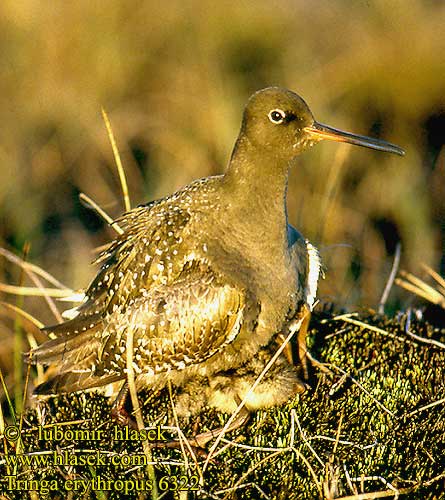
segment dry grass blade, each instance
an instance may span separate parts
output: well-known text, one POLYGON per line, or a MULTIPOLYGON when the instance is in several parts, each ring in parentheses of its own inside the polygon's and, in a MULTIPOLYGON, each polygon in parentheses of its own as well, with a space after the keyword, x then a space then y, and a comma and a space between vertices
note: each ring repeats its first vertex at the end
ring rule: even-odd
POLYGON ((422 484, 425 486, 428 486, 444 478, 445 478, 445 472, 443 472, 422 484))
MULTIPOLYGON (((28 365, 26 373, 25 384, 23 390, 23 398, 21 404, 21 409, 26 408, 26 402, 28 391, 29 379, 30 375, 31 365, 28 365)), ((20 414, 19 427, 19 434, 20 438, 17 442, 17 446, 16 451, 17 454, 23 451, 23 441, 21 437, 22 435, 23 425, 24 413, 23 410, 20 414)))
POLYGON ((70 295, 66 297, 59 298, 58 300, 61 302, 66 302, 79 303, 84 301, 86 297, 85 292, 83 291, 77 291, 79 292, 75 292, 70 295))
MULTIPOLYGON (((23 368, 24 364, 22 354, 24 350, 24 331, 22 325, 22 318, 20 314, 16 314, 13 321, 13 372, 14 382, 13 389, 14 393, 15 409, 19 416, 23 411, 23 402, 22 397, 24 385, 23 382, 23 368)), ((21 267, 18 283, 19 287, 22 287, 25 281, 26 273, 23 267, 21 267)), ((30 243, 25 243, 23 250, 22 260, 26 262, 30 249, 30 243)), ((24 297, 19 295, 16 299, 16 306, 20 311, 24 306, 24 297)), ((19 447, 21 443, 19 439, 18 445, 19 447)))
POLYGON ((369 493, 363 493, 351 495, 346 496, 337 498, 337 500, 371 500, 380 498, 391 497, 398 498, 399 494, 404 494, 413 490, 410 487, 405 489, 401 489, 396 492, 392 490, 386 490, 377 492, 369 493))
POLYGON ((39 330, 44 327, 44 324, 28 313, 27 313, 22 309, 12 304, 7 303, 0 300, 0 307, 4 308, 8 317, 14 318, 18 314, 24 319, 39 330))
POLYGON ((120 236, 124 232, 116 222, 96 203, 90 197, 83 193, 79 193, 79 199, 85 203, 90 208, 96 211, 120 236))
MULTIPOLYGON (((11 399, 2 370, 0 368, 0 383, 5 395, 6 399, 10 412, 14 425, 17 425, 17 422, 15 408, 11 399)), ((4 417, 2 412, 1 418, 3 427, 4 428, 5 422, 4 417)), ((3 434, 1 437, 4 438, 3 434)))
POLYGON ((343 423, 344 413, 341 413, 338 426, 332 454, 333 459, 334 458, 340 441, 340 437, 342 424, 343 423))
POLYGON ((416 340, 420 342, 428 344, 433 345, 442 349, 445 349, 445 344, 441 342, 434 339, 430 339, 423 337, 419 336, 407 329, 406 332, 407 334, 416 340))
POLYGON ((73 291, 69 289, 47 288, 42 288, 21 286, 11 285, 5 284, 0 282, 0 291, 5 293, 10 294, 21 296, 47 297, 58 298, 65 298, 69 297, 73 295, 73 291))
POLYGON ((359 320, 351 318, 357 313, 347 313, 345 314, 338 315, 331 319, 338 321, 343 321, 347 323, 350 323, 354 325, 359 326, 365 329, 375 332, 384 336, 391 337, 398 340, 409 343, 414 344, 414 342, 404 337, 393 334, 387 331, 359 320))
POLYGON ((184 466, 187 471, 189 466, 188 462, 188 458, 187 454, 185 450, 185 446, 186 446, 193 459, 196 469, 200 477, 200 484, 204 484, 204 480, 202 475, 202 471, 199 469, 197 458, 194 452, 192 447, 180 428, 179 423, 178 417, 175 404, 173 398, 173 394, 171 382, 169 379, 168 383, 168 387, 169 397, 172 408, 173 415, 178 434, 178 437, 181 449, 182 454, 184 458, 184 466))
MULTIPOLYGON (((3 447, 4 451, 3 455, 8 456, 9 452, 9 448, 8 446, 9 442, 6 438, 4 434, 5 433, 6 423, 3 412, 2 406, 0 403, 0 436, 3 443, 3 447)), ((14 424, 15 426, 17 423, 15 414, 15 410, 10 397, 1 368, 0 369, 0 384, 3 389, 5 397, 7 401, 14 424)), ((7 463, 6 466, 7 475, 14 475, 16 469, 11 469, 11 465, 7 463)))
POLYGON ((406 316, 406 320, 405 329, 406 334, 418 341, 424 343, 428 344, 433 345, 442 349, 445 349, 445 344, 437 340, 423 337, 416 334, 410 330, 411 322, 411 309, 408 309, 406 316))
POLYGON ((398 278, 395 280, 396 284, 434 304, 438 305, 445 308, 445 295, 433 287, 429 285, 419 278, 412 274, 408 272, 404 271, 399 271, 402 278, 398 278))
POLYGON ((401 247, 400 243, 397 243, 396 248, 394 259, 391 271, 387 282, 381 298, 379 304, 379 314, 384 314, 384 307, 387 301, 390 292, 395 280, 398 268, 399 268, 401 252, 401 247))
MULTIPOLYGON (((72 291, 70 290, 48 273, 39 267, 35 265, 27 263, 24 259, 20 258, 4 249, 0 248, 0 254, 2 255, 10 261, 19 266, 22 271, 31 279, 41 293, 36 292, 32 288, 29 295, 35 294, 37 296, 42 296, 48 305, 49 308, 58 322, 62 322, 62 318, 53 300, 51 295, 47 293, 49 289, 45 288, 40 279, 41 278, 45 279, 59 289, 72 293, 72 291)), ((9 293, 14 293, 17 295, 21 295, 24 287, 20 286, 18 289, 22 292, 17 293, 13 290, 12 285, 0 284, 4 292, 9 293)))
MULTIPOLYGON (((0 301, 0 307, 5 311, 5 315, 13 319, 20 315, 22 321, 26 322, 26 326, 25 330, 28 343, 31 348, 37 348, 37 343, 34 336, 32 332, 35 328, 35 333, 39 332, 44 326, 41 322, 31 315, 19 307, 5 302, 0 301)), ((37 374, 39 382, 43 381, 43 366, 39 365, 37 367, 37 374)))
POLYGON ((324 468, 325 464, 321 459, 314 449, 310 444, 308 439, 307 439, 299 421, 298 417, 295 415, 296 422, 301 436, 303 440, 303 441, 320 464, 324 468))
POLYGON ((431 408, 445 403, 445 398, 443 398, 441 399, 433 402, 427 405, 421 407, 403 416, 408 418, 414 416, 414 415, 423 411, 431 408))
POLYGON ((131 210, 131 204, 129 195, 127 182, 125 173, 112 129, 108 116, 104 108, 101 108, 102 114, 107 130, 108 135, 112 148, 116 164, 118 171, 122 189, 124 200, 125 211, 131 210))
POLYGON ((63 289, 69 289, 67 287, 42 268, 34 264, 25 261, 21 258, 12 253, 5 249, 0 247, 0 254, 8 260, 24 269, 26 273, 30 272, 35 274, 43 278, 56 287, 63 289))
POLYGON ((437 283, 445 292, 445 279, 441 276, 429 266, 425 264, 421 264, 421 266, 437 283))
MULTIPOLYGON (((133 362, 134 344, 133 346, 134 333, 136 322, 134 317, 132 317, 127 329, 126 348, 126 365, 127 379, 130 395, 138 430, 144 429, 144 424, 137 394, 133 362)), ((153 500, 157 500, 159 496, 157 488, 156 477, 154 468, 152 464, 153 462, 152 452, 147 441, 142 441, 143 450, 148 462, 147 467, 147 472, 151 481, 153 488, 151 491, 151 497, 153 500)))
POLYGON ((227 500, 232 492, 240 488, 242 484, 246 477, 247 477, 255 470, 263 464, 278 455, 282 453, 282 451, 278 451, 268 455, 262 459, 258 462, 250 466, 248 470, 237 480, 234 486, 226 490, 226 494, 223 498, 223 500, 227 500))
MULTIPOLYGON (((0 404, 0 436, 4 436, 5 429, 6 425, 3 412, 2 406, 0 404)), ((2 440, 3 444, 3 451, 2 455, 6 456, 7 454, 8 456, 8 443, 7 439, 3 438, 2 440)), ((10 475, 9 465, 7 465, 7 475, 10 475)), ((0 376, 3 380, 3 375, 0 375, 0 376)))

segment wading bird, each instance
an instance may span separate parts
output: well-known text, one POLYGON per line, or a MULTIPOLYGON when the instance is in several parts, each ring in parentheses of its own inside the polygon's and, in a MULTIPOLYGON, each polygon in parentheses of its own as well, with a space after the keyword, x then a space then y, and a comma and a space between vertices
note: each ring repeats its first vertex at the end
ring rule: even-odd
MULTIPOLYGON (((190 388, 199 380, 207 379, 201 401, 226 411, 233 401, 244 399, 252 373, 258 373, 257 359, 261 360, 273 336, 279 332, 286 335, 292 322, 304 315, 305 319, 298 335, 300 362, 305 365, 307 319, 314 303, 320 271, 318 251, 287 222, 286 201, 289 168, 294 158, 307 148, 324 139, 349 143, 400 155, 404 155, 403 149, 384 141, 348 133, 317 123, 305 101, 290 90, 273 87, 252 94, 245 108, 241 128, 225 174, 197 180, 172 195, 133 209, 118 220, 124 231, 99 258, 101 268, 85 293, 85 299, 68 321, 45 329, 53 338, 27 353, 30 363, 55 364, 56 369, 48 380, 36 388, 35 394, 44 395, 85 390, 121 381, 122 387, 117 403, 118 411, 122 410, 126 391, 128 334, 132 335, 132 364, 137 388, 162 389, 169 379, 175 387, 190 388), (220 398, 216 397, 218 388, 223 387, 220 398)), ((268 387, 250 408, 269 406, 283 402, 294 392, 304 392, 305 386, 294 368, 282 356, 277 365, 289 390, 276 389, 266 379, 258 392, 268 387)))

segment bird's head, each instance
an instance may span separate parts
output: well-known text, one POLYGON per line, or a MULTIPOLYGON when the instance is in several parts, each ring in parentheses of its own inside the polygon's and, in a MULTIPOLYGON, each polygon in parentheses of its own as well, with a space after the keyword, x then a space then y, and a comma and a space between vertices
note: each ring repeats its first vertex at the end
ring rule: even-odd
POLYGON ((397 146, 382 140, 348 133, 316 122, 306 102, 296 94, 286 89, 275 87, 270 87, 259 91, 252 95, 247 104, 244 113, 242 131, 253 146, 263 151, 270 151, 274 156, 278 155, 285 160, 290 160, 308 147, 324 139, 353 144, 400 155, 405 155, 404 151, 397 146))

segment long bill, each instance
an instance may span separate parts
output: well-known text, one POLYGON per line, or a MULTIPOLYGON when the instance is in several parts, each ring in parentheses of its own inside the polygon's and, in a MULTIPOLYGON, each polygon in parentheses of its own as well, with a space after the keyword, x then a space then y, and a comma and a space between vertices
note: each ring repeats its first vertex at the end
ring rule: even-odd
POLYGON ((308 134, 310 138, 316 141, 325 140, 329 140, 348 143, 360 146, 395 154, 403 156, 405 155, 405 151, 396 145, 382 140, 354 134, 346 132, 314 121, 313 125, 309 126, 304 129, 308 134))

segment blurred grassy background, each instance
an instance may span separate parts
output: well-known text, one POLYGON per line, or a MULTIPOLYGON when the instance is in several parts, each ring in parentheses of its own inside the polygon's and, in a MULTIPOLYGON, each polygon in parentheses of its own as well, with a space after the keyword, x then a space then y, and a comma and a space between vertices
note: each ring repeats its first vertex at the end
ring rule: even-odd
MULTIPOLYGON (((445 134, 445 3, 438 1, 405 0, 339 1, 256 0, 143 2, 135 0, 56 2, 3 0, 0 12, 0 245, 20 253, 25 242, 32 243, 28 259, 46 269, 72 288, 83 288, 96 271, 90 264, 95 247, 106 242, 114 233, 98 217, 78 202, 79 191, 89 194, 114 217, 123 211, 120 186, 100 109, 102 105, 109 113, 127 173, 133 205, 166 195, 197 177, 223 172, 238 132, 243 106, 251 92, 268 85, 283 85, 303 95, 319 121, 354 132, 381 137, 406 148, 407 156, 402 158, 352 147, 324 143, 304 154, 291 175, 289 190, 289 214, 291 222, 320 247, 328 272, 319 292, 321 299, 349 307, 376 306, 391 269, 396 243, 402 241, 402 268, 418 273, 421 261, 444 273, 445 209, 445 163, 443 149, 445 134)), ((45 323, 55 321, 43 300, 26 299, 25 307, 45 323)), ((411 298, 405 291, 393 288, 389 307, 405 306, 411 298)), ((0 264, 2 281, 17 282, 18 274, 3 259, 0 264)), ((2 327, 0 338, 11 334, 2 327)))

